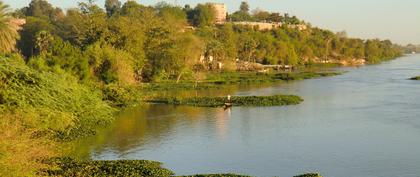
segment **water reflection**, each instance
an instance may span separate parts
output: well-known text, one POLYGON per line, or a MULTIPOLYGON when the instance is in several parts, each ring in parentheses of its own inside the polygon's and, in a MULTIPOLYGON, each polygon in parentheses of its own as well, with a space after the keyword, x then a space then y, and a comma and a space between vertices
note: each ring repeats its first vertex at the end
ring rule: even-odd
POLYGON ((169 137, 177 131, 181 127, 192 129, 199 129, 203 123, 213 125, 215 130, 215 138, 222 140, 226 139, 229 127, 229 119, 232 113, 231 108, 227 109, 217 108, 197 108, 185 106, 170 106, 155 104, 150 105, 143 105, 139 107, 129 109, 121 113, 113 125, 100 130, 97 136, 83 140, 77 143, 78 148, 76 156, 80 158, 88 158, 91 153, 96 154, 100 154, 107 151, 119 154, 125 154, 134 150, 141 150, 137 148, 147 145, 149 147, 158 146, 169 137))

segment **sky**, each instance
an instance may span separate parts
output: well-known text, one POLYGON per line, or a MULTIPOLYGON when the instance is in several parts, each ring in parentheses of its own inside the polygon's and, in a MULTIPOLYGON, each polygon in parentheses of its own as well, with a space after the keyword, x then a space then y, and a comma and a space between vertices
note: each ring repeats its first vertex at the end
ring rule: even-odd
MULTIPOLYGON (((400 44, 420 44, 420 0, 247 0, 252 9, 258 8, 273 12, 288 13, 306 21, 315 26, 331 30, 336 32, 345 30, 350 37, 356 37, 366 39, 378 38, 383 39, 389 39, 394 42, 400 44)), ((230 12, 235 12, 242 0, 165 0, 169 3, 176 3, 182 6, 186 4, 194 5, 198 3, 213 2, 218 2, 226 4, 230 12)), ((54 5, 64 9, 77 6, 77 2, 85 0, 47 0, 54 5)), ((31 0, 3 0, 4 3, 8 4, 13 8, 20 8, 28 5, 31 0)), ((163 0, 137 0, 140 4, 152 5, 163 0)), ((96 0, 99 5, 103 6, 105 0, 96 0)))

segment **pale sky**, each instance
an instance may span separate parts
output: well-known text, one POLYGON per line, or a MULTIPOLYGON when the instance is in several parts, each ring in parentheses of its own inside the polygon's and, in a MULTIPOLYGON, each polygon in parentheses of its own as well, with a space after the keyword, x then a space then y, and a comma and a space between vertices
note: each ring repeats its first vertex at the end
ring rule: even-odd
MULTIPOLYGON (((400 44, 406 44, 411 43, 420 44, 420 0, 247 0, 252 9, 259 8, 274 12, 288 13, 296 16, 316 26, 334 31, 341 31, 346 30, 350 37, 357 37, 367 39, 373 38, 388 39, 400 44)), ((198 3, 211 2, 217 2, 226 3, 230 12, 234 11, 239 8, 240 0, 166 0, 170 3, 176 2, 180 5, 189 4, 193 6, 198 3)), ((48 0, 54 5, 65 9, 76 6, 81 0, 48 0)), ((31 0, 2 0, 13 8, 20 8, 28 5, 31 0)), ((138 0, 137 2, 147 5, 152 5, 162 0, 138 0)), ((98 4, 103 5, 105 0, 97 0, 98 4)))

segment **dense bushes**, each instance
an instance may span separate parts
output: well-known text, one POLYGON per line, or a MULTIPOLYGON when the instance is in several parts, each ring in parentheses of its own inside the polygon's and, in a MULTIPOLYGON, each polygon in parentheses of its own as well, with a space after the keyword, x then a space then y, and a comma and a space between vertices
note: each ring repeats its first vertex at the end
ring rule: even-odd
MULTIPOLYGON (((276 106, 291 105, 295 105, 300 103, 304 100, 298 96, 290 95, 276 95, 272 96, 249 96, 235 97, 237 96, 232 97, 231 102, 234 106, 276 106)), ((153 103, 158 103, 178 105, 185 105, 203 107, 219 107, 223 106, 228 102, 227 98, 223 97, 199 97, 185 98, 169 97, 164 98, 154 98, 147 101, 153 103)))
POLYGON ((140 88, 133 86, 124 86, 116 84, 108 84, 110 85, 106 85, 103 89, 104 99, 108 101, 112 106, 116 107, 120 107, 133 106, 138 105, 141 101, 143 96, 140 91, 140 88))
POLYGON ((111 121, 113 110, 109 105, 102 100, 101 93, 96 90, 89 87, 78 84, 76 79, 65 74, 59 75, 47 72, 37 71, 26 66, 24 62, 18 58, 0 58, 0 91, 0 108, 2 112, 18 112, 27 116, 28 119, 24 120, 26 124, 41 131, 57 133, 62 138, 69 138, 69 136, 80 136, 82 131, 86 133, 94 129, 99 124, 111 121))

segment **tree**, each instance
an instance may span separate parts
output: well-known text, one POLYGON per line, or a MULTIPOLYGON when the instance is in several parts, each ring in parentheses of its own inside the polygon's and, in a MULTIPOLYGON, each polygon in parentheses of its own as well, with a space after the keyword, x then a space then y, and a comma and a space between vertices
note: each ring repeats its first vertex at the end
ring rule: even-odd
POLYGON ((240 9, 238 9, 242 12, 244 12, 249 13, 250 9, 250 7, 248 3, 244 1, 242 3, 241 1, 240 9))
POLYGON ((19 37, 19 35, 17 31, 19 26, 15 23, 14 24, 13 19, 10 15, 9 10, 9 6, 2 3, 4 2, 0 1, 0 54, 4 54, 9 53, 15 50, 16 42, 16 41, 19 37))
POLYGON ((29 58, 35 55, 36 53, 36 36, 39 32, 43 31, 47 31, 51 33, 53 31, 54 27, 50 22, 45 19, 38 18, 34 17, 27 17, 26 19, 26 23, 23 27, 23 28, 20 32, 21 39, 18 41, 17 45, 19 49, 25 57, 29 58))
POLYGON ((249 12, 249 6, 247 2, 242 2, 240 6, 239 10, 230 15, 229 18, 232 21, 253 21, 253 18, 249 12))
POLYGON ((63 17, 64 15, 61 9, 57 8, 54 8, 48 1, 44 0, 32 0, 29 5, 28 7, 23 8, 23 10, 22 10, 26 16, 39 17, 37 18, 49 19, 53 21, 55 21, 63 17))
POLYGON ((120 1, 118 0, 106 0, 105 3, 105 7, 107 14, 109 17, 119 12, 121 8, 121 4, 122 5, 120 1))
POLYGON ((51 43, 53 40, 53 38, 51 34, 47 31, 41 31, 37 33, 35 37, 35 47, 37 51, 37 54, 41 54, 45 52, 49 48, 51 43))
POLYGON ((269 12, 258 9, 257 9, 253 11, 253 15, 256 21, 268 21, 268 18, 269 20, 271 14, 269 12))
POLYGON ((214 24, 215 20, 215 11, 213 7, 209 4, 199 4, 193 9, 195 10, 190 11, 188 15, 191 18, 190 21, 194 26, 202 27, 207 26, 211 26, 214 24))

